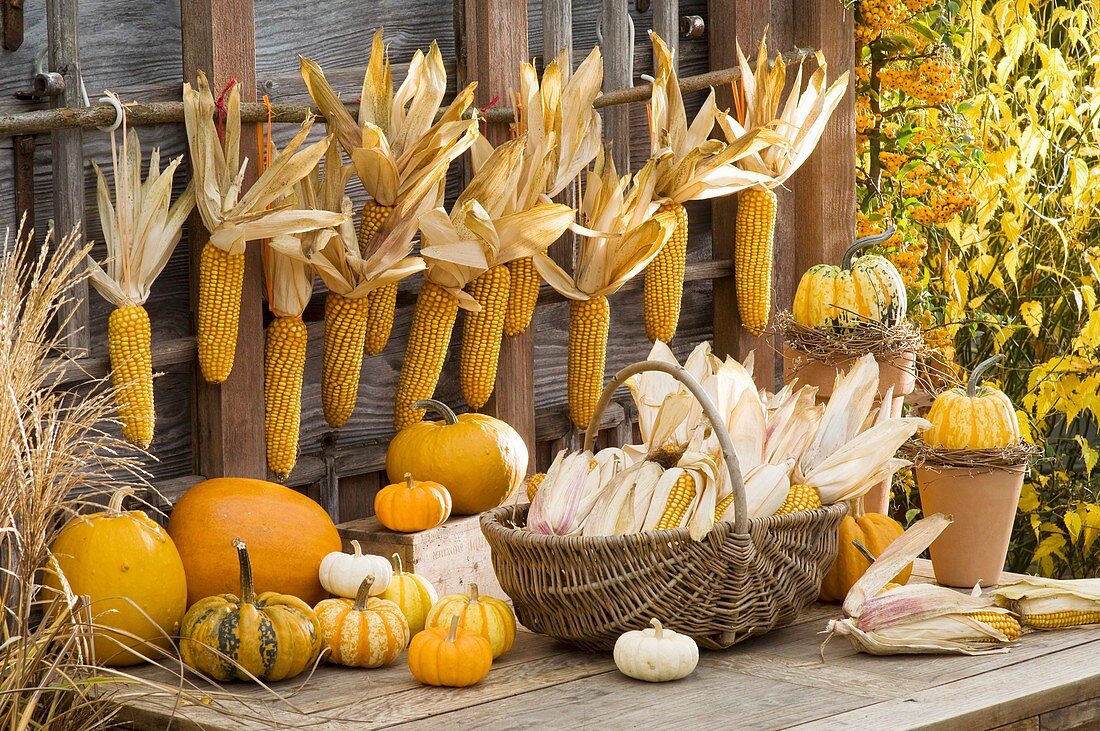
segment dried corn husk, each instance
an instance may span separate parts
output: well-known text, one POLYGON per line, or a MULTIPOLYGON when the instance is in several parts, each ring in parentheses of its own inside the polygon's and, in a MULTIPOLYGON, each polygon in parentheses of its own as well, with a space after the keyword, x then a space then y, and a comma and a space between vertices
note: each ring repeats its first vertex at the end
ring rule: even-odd
POLYGON ((623 466, 624 460, 621 451, 614 449, 605 449, 595 455, 590 451, 572 453, 560 452, 547 472, 529 509, 526 528, 534 533, 563 536, 578 535, 603 489, 623 466))
MULTIPOLYGON (((1064 612, 1093 613, 1100 612, 1100 578, 1062 580, 1033 576, 1027 576, 1008 584, 996 587, 992 592, 997 604, 1025 617, 1029 616, 1054 614, 1064 612)), ((1070 628, 1082 625, 1071 622, 1060 628, 1070 628)), ((1090 625, 1098 622, 1085 620, 1090 625)))
POLYGON ((970 615, 978 612, 1011 615, 1008 610, 995 606, 992 598, 976 592, 970 595, 932 584, 913 584, 882 591, 899 570, 924 551, 951 521, 941 514, 935 514, 915 523, 899 538, 887 547, 850 591, 844 602, 845 619, 829 621, 827 628, 830 637, 834 634, 846 636, 857 650, 876 655, 950 653, 973 655, 1006 652, 1012 640, 995 627, 970 615))

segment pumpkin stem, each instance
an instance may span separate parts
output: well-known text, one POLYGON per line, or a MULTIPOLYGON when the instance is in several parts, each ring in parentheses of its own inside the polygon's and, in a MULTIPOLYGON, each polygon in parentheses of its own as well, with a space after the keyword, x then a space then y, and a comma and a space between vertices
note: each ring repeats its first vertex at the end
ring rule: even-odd
POLYGON ((470 597, 467 603, 478 603, 479 599, 479 594, 478 585, 474 582, 471 586, 470 597))
POLYGON ((863 237, 856 239, 853 244, 848 247, 842 258, 842 268, 846 270, 850 270, 855 254, 864 249, 888 241, 896 232, 896 226, 891 222, 884 232, 863 237))
POLYGON ((661 639, 663 636, 663 626, 659 620, 655 618, 652 618, 650 623, 654 631, 654 637, 657 639, 661 639))
POLYGON ((853 539, 852 544, 872 565, 877 559, 863 543, 857 539, 853 539))
POLYGON ((427 399, 414 402, 411 406, 415 409, 423 409, 433 413, 441 417, 446 425, 452 425, 457 423, 458 419, 454 411, 448 406, 440 401, 432 399, 427 399))
POLYGON ((395 574, 401 575, 405 573, 403 569, 403 563, 401 557, 397 552, 392 555, 392 560, 395 566, 395 574))
POLYGON ((122 504, 125 498, 134 494, 133 488, 127 486, 118 489, 114 491, 110 499, 107 509, 107 513, 108 517, 118 517, 123 511, 121 510, 122 504))
POLYGON ((255 594, 251 563, 246 544, 242 539, 234 538, 233 545, 237 551, 240 568, 240 600, 242 604, 255 604, 255 594))
POLYGON ((354 557, 360 557, 363 555, 359 541, 354 539, 350 541, 354 552, 354 557))
POLYGON ((980 386, 981 376, 987 371, 1003 359, 1003 354, 996 354, 978 364, 971 373, 967 383, 966 394, 969 398, 975 398, 980 386))
POLYGON ((370 595, 370 591, 375 580, 374 576, 368 575, 361 583, 358 589, 356 597, 353 606, 353 611, 360 612, 366 611, 370 595))
POLYGON ((403 476, 405 480, 408 489, 415 489, 415 482, 413 476, 411 472, 405 472, 403 476))
POLYGON ((447 642, 452 643, 456 642, 459 626, 459 622, 460 618, 459 614, 452 615, 452 617, 447 637, 447 642))

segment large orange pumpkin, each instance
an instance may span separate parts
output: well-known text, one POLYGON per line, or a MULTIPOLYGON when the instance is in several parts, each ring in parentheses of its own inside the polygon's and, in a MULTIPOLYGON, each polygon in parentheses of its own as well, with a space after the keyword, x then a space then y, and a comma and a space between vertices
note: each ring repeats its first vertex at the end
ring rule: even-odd
POLYGON ((319 582, 319 566, 325 555, 342 549, 341 540, 335 526, 325 511, 311 499, 289 488, 266 481, 242 478, 215 478, 198 484, 187 491, 175 506, 170 519, 169 532, 180 553, 186 573, 189 605, 205 597, 223 594, 236 594, 240 591, 238 561, 233 545, 235 538, 248 544, 256 593, 275 592, 296 596, 312 606, 328 595, 319 582))

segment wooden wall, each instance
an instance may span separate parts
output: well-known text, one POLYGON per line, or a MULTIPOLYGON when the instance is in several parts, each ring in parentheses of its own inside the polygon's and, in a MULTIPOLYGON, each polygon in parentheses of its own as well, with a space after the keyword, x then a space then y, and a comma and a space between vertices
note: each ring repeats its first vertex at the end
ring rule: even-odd
MULTIPOLYGON (((308 100, 297 72, 297 53, 317 59, 345 97, 357 97, 371 34, 377 25, 384 24, 392 58, 401 61, 436 38, 452 72, 455 58, 455 15, 450 0, 325 0, 306 6, 269 0, 254 4, 256 88, 276 101, 301 102, 308 100)), ((357 412, 345 428, 333 435, 321 416, 319 382, 322 326, 319 308, 312 307, 299 465, 288 482, 318 495, 327 466, 341 476, 338 510, 344 521, 368 513, 389 434, 392 397, 419 277, 403 283, 393 338, 383 355, 365 360, 357 412)), ((93 102, 103 88, 116 91, 126 100, 178 100, 184 62, 179 0, 133 2, 80 1, 82 73, 93 102)), ((154 288, 148 307, 153 324, 158 422, 150 470, 169 500, 199 478, 201 460, 191 438, 203 426, 206 398, 195 398, 189 246, 185 239, 154 288)), ((851 65, 851 14, 834 0, 682 0, 679 14, 703 16, 708 30, 701 38, 679 38, 680 74, 686 76, 729 65, 734 39, 750 45, 770 23, 774 49, 826 44, 834 74, 851 65)), ((850 192, 827 190, 851 168, 850 108, 839 112, 828 145, 782 195, 777 247, 777 305, 790 304, 797 268, 837 250, 851 234, 850 192)), ((720 349, 742 354, 755 346, 763 355, 766 380, 781 366, 768 356, 775 344, 750 340, 740 332, 731 306, 732 282, 728 261, 732 205, 691 203, 690 268, 679 332, 672 348, 682 357, 701 340, 716 338, 720 349)), ((535 317, 533 360, 540 467, 569 439, 565 406, 566 304, 546 290, 535 317)), ((43 2, 26 3, 26 39, 19 51, 0 54, 0 114, 33 110, 44 105, 14 99, 12 94, 30 85, 35 53, 46 46, 43 2)), ((645 356, 650 347, 642 326, 640 282, 613 298, 608 373, 645 356)), ((109 306, 93 292, 89 300, 91 356, 71 369, 74 382, 106 373, 104 330, 109 306)), ((49 135, 40 135, 34 159, 35 225, 43 232, 53 212, 49 135)), ((573 58, 582 59, 595 43, 601 0, 573 0, 573 58)), ((0 138, 0 228, 15 224, 14 154, 12 138, 0 138)), ((640 13, 629 3, 636 30, 634 78, 653 69, 646 32, 653 24, 653 12, 640 13)), ((182 125, 141 128, 143 144, 160 146, 164 157, 185 152, 182 125)), ((457 378, 458 326, 437 397, 462 407, 457 378)), ((542 0, 531 0, 527 7, 527 54, 542 57, 542 0)), ((632 160, 645 159, 645 107, 631 105, 632 160)), ((109 135, 91 129, 84 134, 85 156, 103 165, 109 161, 109 135)), ((87 236, 99 238, 90 164, 85 165, 87 236)), ((630 429, 620 408, 610 415, 608 441, 627 438, 630 429)), ((183 0, 185 11, 218 2, 183 0)), ((474 9, 496 0, 457 0, 474 9)), ((695 93, 687 101, 696 106, 703 96, 695 93)), ((293 132, 283 125, 279 138, 293 132)))

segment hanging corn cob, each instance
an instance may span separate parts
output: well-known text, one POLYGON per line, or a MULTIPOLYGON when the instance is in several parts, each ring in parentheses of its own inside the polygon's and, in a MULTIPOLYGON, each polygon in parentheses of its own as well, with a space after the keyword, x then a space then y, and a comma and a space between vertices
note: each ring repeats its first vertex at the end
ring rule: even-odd
POLYGON ((685 274, 688 237, 688 214, 683 204, 687 201, 725 196, 768 181, 767 176, 738 168, 735 162, 766 147, 779 139, 768 130, 758 129, 729 138, 729 144, 709 137, 715 121, 715 97, 713 88, 693 121, 689 125, 679 86, 673 54, 664 41, 650 30, 656 70, 649 115, 650 155, 659 159, 655 195, 661 206, 659 210, 674 217, 676 228, 668 243, 646 268, 643 297, 646 331, 650 340, 669 342, 675 334, 680 312, 685 274))
POLYGON ((509 296, 510 274, 507 264, 545 250, 567 230, 574 220, 574 210, 568 206, 552 203, 540 193, 545 175, 540 172, 525 179, 524 157, 528 146, 527 137, 522 136, 495 149, 483 163, 455 204, 455 211, 469 207, 475 214, 465 232, 456 227, 456 231, 481 243, 489 269, 468 282, 467 291, 480 307, 464 315, 460 370, 460 381, 464 397, 471 408, 480 409, 489 399, 495 386, 499 354, 509 296))
POLYGON ((128 131, 124 114, 122 125, 122 150, 118 150, 114 132, 110 135, 115 185, 113 204, 109 186, 99 166, 93 162, 97 178, 97 197, 100 220, 107 249, 105 269, 88 256, 87 262, 91 283, 98 292, 115 307, 108 319, 108 347, 117 407, 123 437, 143 450, 151 444, 155 427, 150 321, 143 306, 149 295, 151 285, 167 263, 180 237, 182 226, 194 204, 194 189, 190 184, 175 203, 171 203, 172 185, 175 172, 182 158, 175 158, 162 172, 158 149, 152 150, 146 180, 141 180, 142 153, 137 133, 128 131))
MULTIPOLYGON (((394 91, 391 68, 380 28, 374 36, 370 58, 363 81, 358 120, 352 118, 316 63, 304 57, 300 59, 300 72, 313 99, 338 138, 369 198, 362 211, 357 250, 366 258, 376 250, 394 245, 386 239, 401 222, 385 226, 393 216, 416 216, 435 205, 441 196, 449 164, 471 146, 477 134, 476 120, 462 119, 473 100, 474 83, 462 90, 436 121, 446 90, 446 73, 439 47, 433 42, 427 54, 418 50, 411 59, 405 81, 394 91)), ((366 328, 363 345, 369 354, 378 355, 385 347, 392 329, 398 282, 390 281, 361 294, 367 301, 356 305, 367 309, 366 328)))
MULTIPOLYGON (((602 125, 600 116, 592 105, 599 94, 603 78, 603 64, 600 49, 596 46, 571 76, 569 59, 564 51, 546 66, 540 83, 534 64, 523 64, 520 69, 520 91, 516 109, 516 132, 527 137, 524 159, 523 188, 518 190, 516 210, 532 207, 540 196, 555 196, 569 187, 600 150, 602 125)), ((504 332, 510 336, 520 335, 530 324, 537 301, 541 279, 531 257, 523 257, 509 263, 509 290, 504 332)))
POLYGON ((610 154, 604 150, 597 158, 595 168, 587 175, 580 209, 587 234, 581 237, 577 259, 572 275, 568 274, 543 252, 535 257, 536 265, 545 282, 571 301, 567 361, 567 388, 571 419, 579 428, 586 428, 592 417, 603 386, 607 339, 610 315, 607 297, 640 272, 657 254, 673 232, 676 220, 667 214, 652 215, 652 203, 655 161, 651 160, 632 179, 628 176, 619 177, 610 154))
POLYGON ((761 335, 770 319, 774 235, 777 202, 774 189, 782 184, 801 166, 814 150, 831 115, 845 94, 848 86, 847 72, 826 88, 827 65, 822 54, 817 52, 818 67, 803 90, 801 66, 786 101, 780 108, 786 81, 786 65, 779 55, 769 64, 765 37, 761 41, 754 71, 738 46, 744 104, 737 118, 725 113, 718 114, 718 122, 728 140, 740 139, 748 130, 767 127, 780 138, 776 143, 739 161, 745 171, 764 176, 767 180, 740 192, 735 226, 734 257, 735 286, 742 323, 753 335, 761 335))
POLYGON ((205 381, 218 384, 228 377, 234 362, 244 271, 246 241, 298 233, 338 224, 344 216, 328 212, 268 208, 288 188, 314 168, 328 147, 328 140, 323 140, 300 150, 313 123, 308 118, 297 133, 243 196, 241 186, 247 160, 238 164, 241 126, 239 89, 235 83, 229 90, 226 101, 224 134, 220 137, 214 122, 215 104, 206 76, 199 71, 196 88, 185 82, 183 94, 185 118, 195 189, 196 207, 210 235, 200 254, 196 340, 199 362, 205 381))

